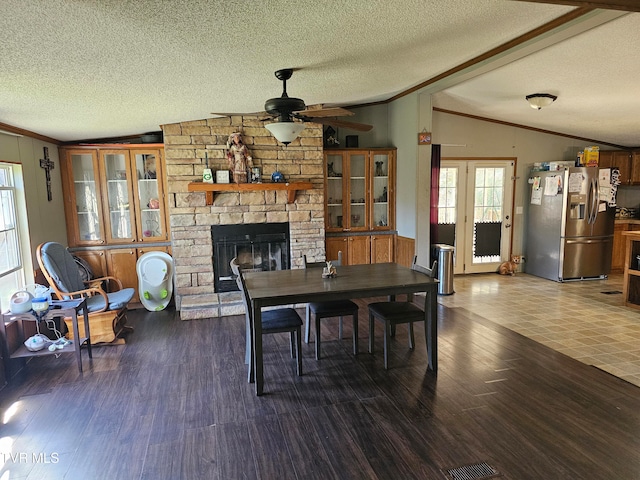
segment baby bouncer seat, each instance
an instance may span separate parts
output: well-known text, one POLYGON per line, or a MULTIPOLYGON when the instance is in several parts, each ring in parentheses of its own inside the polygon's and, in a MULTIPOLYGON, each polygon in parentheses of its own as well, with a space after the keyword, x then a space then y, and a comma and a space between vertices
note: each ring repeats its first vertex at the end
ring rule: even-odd
POLYGON ((160 311, 165 309, 171 299, 173 288, 173 259, 169 254, 159 251, 154 251, 146 253, 139 257, 136 266, 139 290, 138 290, 141 303, 148 311, 160 311))

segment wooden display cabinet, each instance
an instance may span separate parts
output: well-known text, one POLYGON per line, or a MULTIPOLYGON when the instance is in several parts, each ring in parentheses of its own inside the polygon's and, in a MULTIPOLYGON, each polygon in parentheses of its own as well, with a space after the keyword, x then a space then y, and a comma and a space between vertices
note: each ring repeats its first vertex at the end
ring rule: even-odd
POLYGON ((63 190, 65 197, 65 214, 67 221, 69 247, 123 244, 138 242, 157 242, 168 241, 167 202, 164 190, 165 178, 162 157, 162 149, 135 145, 118 146, 111 145, 107 147, 64 147, 60 149, 63 190))
POLYGON ((96 276, 113 276, 120 279, 125 287, 136 289, 132 304, 139 303, 136 261, 144 252, 155 250, 169 253, 169 242, 168 203, 165 192, 166 179, 162 144, 120 145, 101 145, 62 147, 60 152, 65 212, 69 246, 73 254, 86 260, 96 276))
POLYGON ((324 155, 325 181, 325 230, 331 232, 389 231, 395 229, 395 177, 396 155, 395 149, 372 149, 368 150, 338 150, 326 151, 324 155))
POLYGON ((376 263, 385 263, 394 261, 394 241, 395 235, 391 234, 378 234, 376 235, 356 235, 329 237, 326 238, 326 258, 331 259, 338 258, 338 251, 343 251, 343 265, 350 265, 376 263))
POLYGON ((394 235, 379 235, 371 235, 371 263, 386 263, 394 261, 394 235))
POLYGON ((351 236, 328 237, 326 240, 326 258, 331 259, 338 259, 338 251, 343 251, 342 264, 346 265, 367 264, 371 263, 370 258, 371 247, 369 235, 355 235, 351 236))
POLYGON ((64 198, 64 205, 69 246, 76 246, 82 245, 86 246, 101 245, 105 244, 105 234, 102 204, 102 188, 99 174, 97 149, 60 149, 62 183, 64 198))
POLYGON ((373 235, 377 232, 392 232, 395 228, 395 193, 396 153, 395 149, 366 149, 329 150, 324 152, 325 185, 325 231, 331 234, 341 233, 345 235, 335 236, 329 235, 326 239, 326 258, 336 258, 339 250, 343 250, 343 263, 349 265, 393 261, 394 253, 394 234, 373 235))

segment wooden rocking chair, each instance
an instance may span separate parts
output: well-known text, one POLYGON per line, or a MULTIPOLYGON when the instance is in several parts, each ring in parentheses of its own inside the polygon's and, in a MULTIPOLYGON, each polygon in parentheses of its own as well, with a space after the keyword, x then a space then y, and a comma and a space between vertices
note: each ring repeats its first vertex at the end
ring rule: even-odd
MULTIPOLYGON (((43 274, 50 286, 53 293, 58 300, 86 297, 89 316, 90 334, 92 344, 102 343, 115 344, 124 344, 123 334, 133 331, 132 327, 126 326, 127 316, 127 306, 134 294, 134 288, 123 288, 121 281, 115 277, 109 276, 98 278, 85 283, 81 276, 76 263, 72 256, 64 246, 55 242, 47 242, 37 246, 36 257, 43 274), (110 288, 118 287, 116 291, 108 292, 99 287, 106 284, 110 288)), ((81 330, 80 335, 84 336, 84 325, 79 325, 81 330)))

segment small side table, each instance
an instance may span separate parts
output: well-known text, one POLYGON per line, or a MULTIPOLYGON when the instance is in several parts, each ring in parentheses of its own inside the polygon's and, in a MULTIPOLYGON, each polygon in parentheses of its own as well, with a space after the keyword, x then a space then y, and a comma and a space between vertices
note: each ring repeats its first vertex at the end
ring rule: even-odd
MULTIPOLYGON (((82 374, 81 346, 86 343, 89 358, 92 358, 88 312, 86 308, 86 300, 82 299, 62 301, 53 301, 48 311, 39 318, 34 313, 15 314, 9 313, 1 315, 0 328, 0 338, 2 346, 3 359, 27 358, 68 353, 75 353, 79 370, 82 374), (55 317, 71 318, 74 338, 72 344, 66 346, 61 350, 50 352, 47 348, 34 352, 27 349, 24 345, 25 338, 24 327, 24 321, 31 321, 38 322, 45 319, 51 319, 55 317), (7 325, 17 322, 19 346, 14 351, 9 351, 10 347, 7 338, 6 331, 7 325), (79 337, 78 314, 81 310, 84 318, 85 337, 79 337)), ((9 376, 8 362, 4 362, 7 373, 7 381, 9 376)))

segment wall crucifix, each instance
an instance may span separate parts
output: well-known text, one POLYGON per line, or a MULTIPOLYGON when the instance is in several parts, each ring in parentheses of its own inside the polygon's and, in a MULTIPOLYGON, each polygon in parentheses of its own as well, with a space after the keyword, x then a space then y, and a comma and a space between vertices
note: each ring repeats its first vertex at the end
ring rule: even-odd
POLYGON ((40 159, 40 167, 45 169, 47 193, 48 201, 52 201, 51 178, 50 171, 55 168, 55 164, 49 157, 48 147, 43 147, 44 153, 44 159, 40 159))

